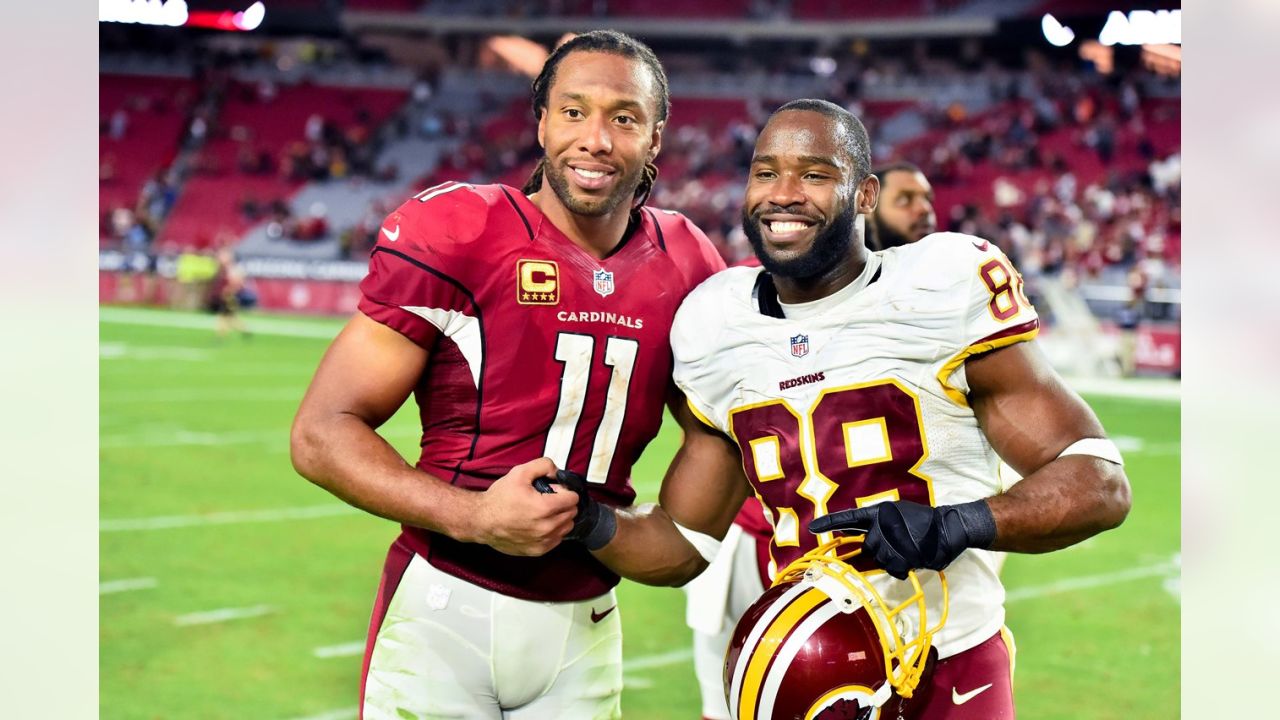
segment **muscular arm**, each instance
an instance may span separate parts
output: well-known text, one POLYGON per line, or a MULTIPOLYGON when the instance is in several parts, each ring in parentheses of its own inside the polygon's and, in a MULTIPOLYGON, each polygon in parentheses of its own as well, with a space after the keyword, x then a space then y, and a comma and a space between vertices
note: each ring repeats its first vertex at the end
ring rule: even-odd
POLYGON ((1121 465, 1087 455, 1057 456, 1078 439, 1106 437, 1101 424, 1086 403, 1063 383, 1033 343, 1021 343, 968 360, 966 364, 970 403, 985 434, 997 453, 1024 478, 1003 494, 987 499, 996 524, 996 539, 990 549, 1029 553, 1058 550, 1119 525, 1129 512, 1131 500, 1128 482, 1121 465))
POLYGON ((689 529, 720 539, 724 536, 745 499, 748 489, 737 449, 731 440, 708 427, 695 417, 681 395, 668 404, 684 432, 684 439, 664 478, 658 504, 651 503, 617 511, 618 530, 612 541, 593 555, 619 575, 645 584, 680 586, 697 576, 708 563, 675 526, 675 521, 689 529))
POLYGON ((375 432, 409 397, 427 364, 428 352, 401 334, 361 314, 356 314, 326 352, 296 415, 291 434, 291 456, 295 471, 355 507, 400 523, 433 530, 465 542, 482 542, 510 554, 540 555, 554 547, 571 527, 576 505, 573 494, 541 495, 530 484, 534 477, 554 475, 554 465, 546 458, 518 466, 483 493, 460 489, 406 464, 397 451, 375 432))

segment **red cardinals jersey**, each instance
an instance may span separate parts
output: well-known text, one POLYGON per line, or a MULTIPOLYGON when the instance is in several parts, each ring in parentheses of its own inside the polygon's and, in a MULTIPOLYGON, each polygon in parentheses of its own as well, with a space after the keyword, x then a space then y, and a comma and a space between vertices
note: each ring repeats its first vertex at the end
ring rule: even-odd
MULTIPOLYGON (((699 230, 678 213, 642 208, 639 222, 606 258, 594 258, 565 236, 520 191, 501 185, 478 186, 449 182, 418 194, 385 219, 362 288, 361 311, 431 351, 428 364, 415 393, 423 428, 419 468, 453 484, 482 491, 513 466, 544 455, 587 478, 594 498, 616 505, 630 505, 635 495, 628 476, 632 465, 659 429, 673 365, 668 333, 677 307, 692 288, 724 265, 712 245, 699 230)), ((434 565, 471 582, 515 597, 543 600, 577 600, 599 596, 619 580, 577 543, 565 543, 541 558, 518 558, 417 528, 404 527, 404 540, 434 565)))

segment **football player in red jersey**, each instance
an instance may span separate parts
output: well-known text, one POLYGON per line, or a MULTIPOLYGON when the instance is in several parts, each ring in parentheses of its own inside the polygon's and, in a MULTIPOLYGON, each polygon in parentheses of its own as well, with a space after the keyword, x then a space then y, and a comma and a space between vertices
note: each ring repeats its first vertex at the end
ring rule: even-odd
POLYGON ((650 48, 621 33, 600 30, 573 38, 552 52, 532 88, 537 137, 546 154, 525 189, 451 182, 421 192, 384 220, 357 313, 330 346, 297 413, 292 434, 292 459, 297 472, 359 508, 402 524, 402 532, 389 550, 370 625, 361 690, 363 720, 409 717, 523 718, 611 718, 620 716, 621 628, 613 589, 619 578, 588 552, 599 540, 574 526, 580 495, 563 490, 542 494, 532 484, 566 467, 584 478, 581 495, 616 507, 633 503, 630 468, 659 428, 671 384, 670 325, 685 294, 724 265, 706 236, 678 213, 647 208, 669 104, 665 73, 650 48), (421 455, 412 468, 375 432, 412 394, 422 422, 421 455))
MULTIPOLYGON (((748 487, 732 469, 744 472, 774 524, 771 552, 780 569, 844 534, 864 536, 855 568, 892 603, 912 594, 913 570, 930 570, 919 577, 930 618, 947 618, 931 641, 938 658, 920 692, 919 717, 935 720, 989 720, 1014 718, 1011 644, 1003 627, 1003 589, 992 567, 991 550, 1037 553, 1061 549, 1122 523, 1132 502, 1120 455, 1089 407, 1062 382, 1033 343, 1039 320, 1007 258, 986 239, 938 232, 917 242, 872 253, 864 246, 863 217, 875 209, 880 183, 870 172, 869 142, 862 124, 845 109, 821 100, 800 100, 776 110, 757 140, 744 203, 744 227, 764 268, 727 269, 700 285, 684 302, 673 325, 674 380, 688 399, 683 412, 703 421, 701 430, 691 430, 664 481, 659 505, 612 511, 613 539, 594 553, 617 573, 652 584, 681 584, 698 573, 729 526, 748 487), (1001 457, 1025 477, 1014 486, 1002 488, 997 469, 1001 457), (939 572, 945 569, 948 603, 939 572)), ((768 653, 733 671, 737 718, 773 718, 771 707, 799 704, 818 714, 840 693, 798 699, 785 680, 799 644, 787 662, 767 663, 768 653)), ((802 620, 804 608, 791 608, 762 632, 776 640, 802 620)), ((850 659, 869 648, 850 647, 850 659)))

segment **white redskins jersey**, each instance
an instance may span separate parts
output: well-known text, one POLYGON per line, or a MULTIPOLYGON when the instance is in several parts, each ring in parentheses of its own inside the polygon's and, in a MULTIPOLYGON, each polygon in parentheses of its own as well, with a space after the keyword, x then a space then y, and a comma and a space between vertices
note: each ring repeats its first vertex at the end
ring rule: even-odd
MULTIPOLYGON (((914 243, 872 254, 862 275, 849 286, 814 303, 787 308, 785 320, 761 312, 758 296, 761 268, 732 268, 708 278, 685 299, 673 324, 674 379, 702 420, 737 441, 748 478, 775 528, 771 549, 773 574, 832 535, 811 535, 806 526, 812 518, 839 510, 897 498, 935 505, 961 503, 1000 494, 999 459, 981 431, 968 402, 964 362, 969 356, 1033 338, 1038 330, 1037 314, 1023 293, 1022 280, 1003 253, 984 239, 956 233, 936 233, 914 243)), ((993 636, 1003 624, 1003 590, 988 551, 967 550, 945 570, 950 592, 949 620, 935 639, 941 658, 962 652, 993 636)), ((910 594, 909 585, 878 570, 871 575, 888 602, 897 603, 910 594)), ((941 617, 941 596, 936 573, 921 573, 930 602, 929 618, 941 617)), ((869 558, 858 569, 875 570, 869 558)))

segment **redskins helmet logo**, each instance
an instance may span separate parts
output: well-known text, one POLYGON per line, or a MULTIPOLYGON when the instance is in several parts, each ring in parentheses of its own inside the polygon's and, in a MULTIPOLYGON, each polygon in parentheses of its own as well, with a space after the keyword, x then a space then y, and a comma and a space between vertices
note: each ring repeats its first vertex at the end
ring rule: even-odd
POLYGON ((847 562, 861 552, 861 536, 838 538, 797 559, 743 615, 730 642, 724 671, 727 702, 734 720, 894 720, 909 716, 910 699, 928 669, 933 637, 946 621, 946 579, 939 574, 944 609, 941 618, 928 617, 925 594, 916 573, 910 573, 905 585, 910 596, 898 603, 887 602, 878 589, 847 562))

